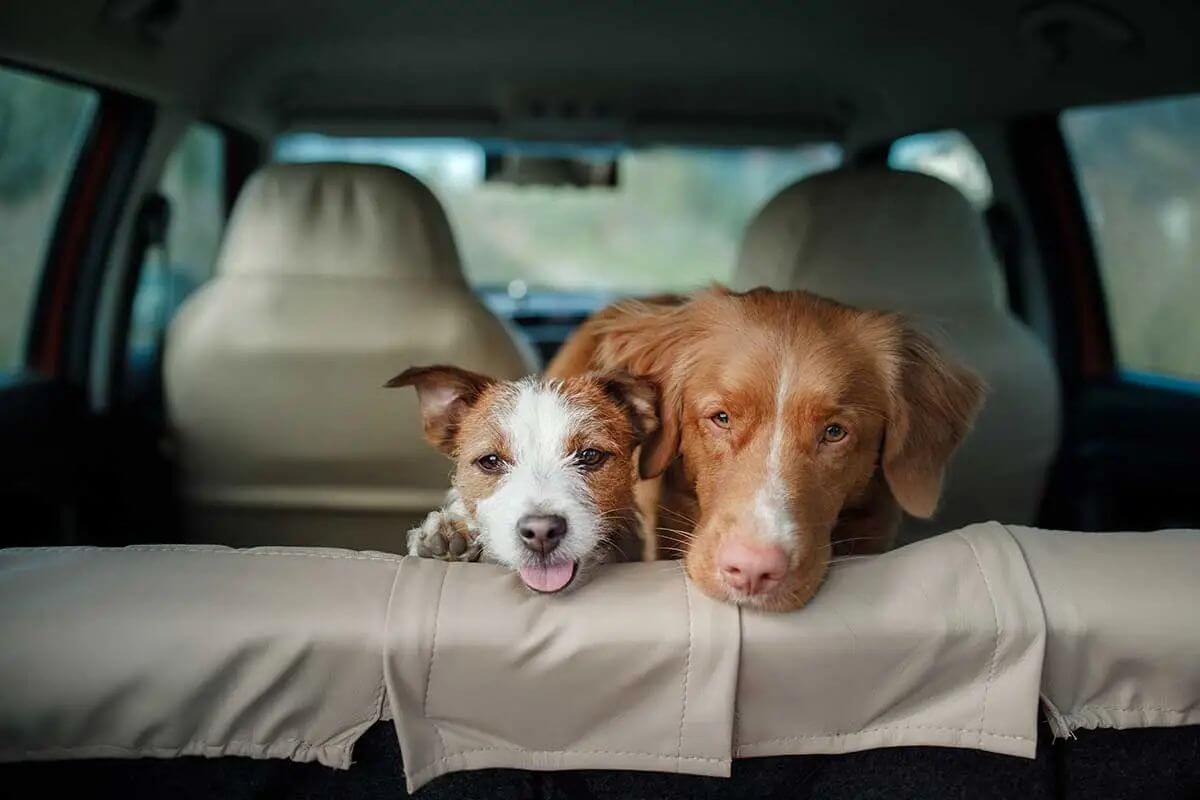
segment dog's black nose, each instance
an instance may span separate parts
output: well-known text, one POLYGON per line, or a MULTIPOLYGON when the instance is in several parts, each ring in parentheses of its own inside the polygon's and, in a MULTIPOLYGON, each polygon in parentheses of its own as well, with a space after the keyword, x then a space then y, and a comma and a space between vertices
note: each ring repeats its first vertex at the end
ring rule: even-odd
POLYGON ((567 522, 564 517, 557 515, 526 515, 519 519, 517 525, 518 531, 525 545, 533 551, 543 554, 548 554, 558 546, 567 531, 567 522))

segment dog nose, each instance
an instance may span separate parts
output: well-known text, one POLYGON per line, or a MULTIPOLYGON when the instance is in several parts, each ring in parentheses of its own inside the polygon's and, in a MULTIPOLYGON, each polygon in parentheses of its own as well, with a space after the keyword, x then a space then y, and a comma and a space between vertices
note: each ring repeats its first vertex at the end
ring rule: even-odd
POLYGON ((525 545, 532 550, 539 553, 547 554, 556 548, 564 536, 567 530, 567 522, 564 517, 557 515, 527 515, 520 518, 517 525, 518 531, 525 545))
POLYGON ((753 596, 771 592, 783 581, 789 566, 788 556, 780 546, 732 538, 722 543, 717 554, 717 566, 721 577, 726 584, 736 590, 753 596))

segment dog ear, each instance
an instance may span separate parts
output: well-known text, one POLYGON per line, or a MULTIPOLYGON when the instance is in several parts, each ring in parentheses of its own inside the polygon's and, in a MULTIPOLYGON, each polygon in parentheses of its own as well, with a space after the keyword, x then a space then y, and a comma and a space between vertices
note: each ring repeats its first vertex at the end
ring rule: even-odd
POLYGON ((681 434, 681 392, 674 388, 669 394, 664 394, 661 404, 660 423, 659 428, 643 441, 639 461, 639 473, 642 479, 651 479, 662 475, 680 454, 681 434))
POLYGON ((683 380, 691 363, 698 334, 691 305, 686 297, 665 296, 648 300, 621 302, 604 311, 588 323, 586 334, 595 345, 590 362, 601 370, 619 369, 649 379, 657 385, 659 393, 659 426, 642 441, 638 472, 644 480, 662 475, 680 453, 683 380))
POLYGON ((657 385, 649 379, 631 375, 623 371, 614 371, 597 376, 602 388, 626 410, 634 430, 635 440, 640 444, 659 430, 661 424, 658 411, 659 394, 657 385))
POLYGON ((456 448, 456 434, 463 415, 479 398, 485 389, 495 382, 492 378, 452 366, 436 365, 410 368, 386 382, 385 388, 415 386, 418 394, 425 436, 428 441, 445 454, 454 456, 456 448))
POLYGON ((895 354, 890 419, 885 434, 882 461, 883 472, 894 497, 905 511, 916 517, 929 518, 935 512, 940 496, 945 467, 951 456, 967 434, 982 403, 985 387, 980 378, 971 371, 947 358, 930 339, 902 323, 899 352, 895 354))

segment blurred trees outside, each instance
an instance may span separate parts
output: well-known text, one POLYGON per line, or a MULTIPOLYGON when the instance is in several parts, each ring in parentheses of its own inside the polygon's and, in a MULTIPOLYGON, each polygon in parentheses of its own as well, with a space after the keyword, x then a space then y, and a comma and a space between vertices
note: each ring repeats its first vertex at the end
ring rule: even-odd
POLYGON ((1069 111, 1063 115, 1064 129, 1094 237, 1119 360, 1123 368, 1200 380, 1200 217, 1200 97, 1192 96, 1069 111))
POLYGON ((565 290, 595 290, 628 293, 686 290, 731 277, 742 232, 757 209, 779 190, 806 175, 836 167, 842 158, 838 145, 818 144, 786 149, 750 148, 706 149, 663 147, 622 151, 618 157, 619 184, 616 188, 524 186, 483 181, 484 148, 470 141, 378 139, 341 139, 300 133, 280 139, 275 155, 282 160, 349 160, 391 164, 417 175, 433 189, 447 209, 468 277, 475 286, 495 286, 519 279, 531 287, 565 290))
POLYGON ((94 92, 0 66, 0 372, 21 362, 29 311, 38 288, 41 268, 79 147, 85 136, 98 99, 94 92))
MULTIPOLYGON (((287 161, 335 158, 393 163, 426 179, 447 208, 470 280, 477 285, 503 285, 518 279, 533 287, 636 293, 685 290, 730 277, 744 226, 767 199, 795 180, 839 165, 842 153, 835 144, 816 144, 787 149, 748 148, 698 149, 667 147, 625 151, 619 156, 620 185, 614 189, 516 186, 482 182, 483 149, 476 142, 336 139, 307 133, 281 137, 276 154, 287 161)), ((1124 368, 1200 379, 1200 330, 1193 311, 1200 302, 1200 97, 1184 97, 1067 111, 1062 120, 1095 239, 1120 361, 1124 368)), ((74 162, 98 103, 95 91, 0 67, 0 370, 18 363, 40 271, 74 162)), ((186 291, 212 274, 223 218, 220 202, 221 143, 215 131, 198 126, 183 138, 165 169, 162 188, 173 201, 174 213, 168 255, 186 291)), ((928 170, 955 180, 955 159, 947 160, 946 141, 926 141, 906 166, 923 170, 922 160, 942 159, 928 170)), ((980 188, 961 186, 977 203, 991 188, 972 179, 980 188)))

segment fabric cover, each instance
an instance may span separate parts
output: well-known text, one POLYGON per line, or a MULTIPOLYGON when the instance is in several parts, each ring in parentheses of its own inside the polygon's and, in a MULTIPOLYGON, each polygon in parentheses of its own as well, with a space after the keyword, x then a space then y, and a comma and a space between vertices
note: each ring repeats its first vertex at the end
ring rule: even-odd
POLYGON ((139 546, 120 549, 70 548, 0 551, 0 758, 7 760, 191 755, 284 758, 348 769, 353 742, 380 716, 384 701, 380 643, 399 557, 331 550, 283 550, 158 546, 139 546))
POLYGON ((216 277, 188 299, 170 326, 165 361, 166 404, 180 452, 190 538, 229 544, 314 544, 390 550, 402 546, 406 528, 442 502, 451 464, 423 440, 415 392, 382 389, 387 380, 412 364, 450 363, 508 379, 534 371, 534 358, 476 298, 465 282, 447 219, 431 192, 413 177, 390 167, 346 164, 270 165, 249 180, 234 211, 218 262, 216 277))
POLYGON ((1051 728, 1057 736, 1067 736, 1077 729, 1164 727, 1200 724, 1200 592, 1197 575, 1200 535, 1195 531, 1167 531, 1156 533, 1053 533, 1026 527, 1012 527, 1044 606, 1048 636, 1041 690, 1051 728))
POLYGON ((16 549, 0 554, 0 760, 229 754, 348 766, 353 742, 371 723, 390 715, 395 721, 411 790, 445 772, 485 767, 630 769, 722 775, 736 757, 843 752, 902 745, 937 745, 1033 757, 1039 693, 1061 736, 1079 728, 1200 725, 1200 630, 1193 619, 1200 591, 1188 566, 1200 559, 1200 531, 1110 535, 1054 533, 987 523, 876 556, 837 564, 815 601, 794 614, 766 615, 715 603, 687 584, 677 563, 613 565, 571 596, 547 597, 527 593, 513 574, 487 564, 451 565, 390 555, 329 550, 174 547, 16 549))
POLYGON ((1035 520, 1047 472, 1057 449, 1059 436, 1059 395, 1056 371, 1046 346, 1006 308, 1003 276, 979 214, 957 190, 935 178, 915 173, 866 168, 833 171, 804 179, 779 192, 751 221, 744 236, 733 281, 737 288, 802 289, 856 306, 900 311, 980 373, 989 386, 986 402, 974 429, 954 458, 938 513, 932 521, 906 520, 901 542, 991 519, 1023 525, 1035 520))

